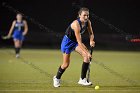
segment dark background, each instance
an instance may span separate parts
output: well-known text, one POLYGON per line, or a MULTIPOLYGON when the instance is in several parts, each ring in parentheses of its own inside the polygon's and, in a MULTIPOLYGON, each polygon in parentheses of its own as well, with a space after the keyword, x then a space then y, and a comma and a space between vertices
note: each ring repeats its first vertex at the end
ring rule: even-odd
MULTIPOLYGON (((119 33, 114 29, 112 29, 107 25, 100 21, 99 22, 99 18, 103 18, 106 22, 108 22, 113 25, 117 28, 124 31, 125 33, 138 37, 140 36, 140 8, 139 1, 137 0, 3 0, 0 4, 0 32, 1 36, 3 35, 7 35, 12 23, 16 16, 15 10, 17 10, 24 14, 26 19, 28 23, 29 28, 29 32, 24 43, 23 47, 26 48, 55 48, 59 49, 60 48, 61 40, 63 37, 65 31, 68 26, 72 21, 76 19, 78 10, 78 8, 73 6, 76 4, 87 7, 90 9, 90 13, 98 16, 98 20, 95 16, 91 15, 90 19, 92 23, 93 29, 95 36, 96 45, 95 49, 116 50, 140 50, 140 44, 138 43, 133 43, 126 40, 126 36, 121 33, 119 33)), ((9 47, 13 46, 13 44, 12 39, 8 40, 2 40, 0 37, 0 47, 9 47)), ((84 36, 83 42, 88 46, 89 46, 88 40, 88 36, 86 33, 84 36)))

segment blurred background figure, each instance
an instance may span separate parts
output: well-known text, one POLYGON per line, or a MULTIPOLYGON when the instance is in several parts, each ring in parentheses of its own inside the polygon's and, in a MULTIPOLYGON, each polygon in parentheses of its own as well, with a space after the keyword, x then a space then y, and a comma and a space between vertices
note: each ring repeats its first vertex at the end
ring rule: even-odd
POLYGON ((28 26, 26 20, 23 20, 22 16, 23 18, 22 14, 18 13, 16 16, 16 20, 14 20, 11 27, 9 32, 7 36, 10 37, 12 36, 10 35, 12 35, 14 43, 15 49, 16 58, 19 58, 20 50, 21 49, 24 38, 25 34, 26 35, 28 31, 28 26), (13 35, 12 33, 13 31, 13 35))

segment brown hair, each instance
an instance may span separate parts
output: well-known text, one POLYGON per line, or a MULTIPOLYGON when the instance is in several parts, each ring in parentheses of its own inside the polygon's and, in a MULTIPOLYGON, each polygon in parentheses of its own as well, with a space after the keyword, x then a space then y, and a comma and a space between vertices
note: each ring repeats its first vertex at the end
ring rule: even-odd
POLYGON ((81 11, 88 11, 89 13, 89 9, 85 7, 84 7, 80 8, 80 10, 78 11, 78 15, 79 15, 83 12, 81 11))

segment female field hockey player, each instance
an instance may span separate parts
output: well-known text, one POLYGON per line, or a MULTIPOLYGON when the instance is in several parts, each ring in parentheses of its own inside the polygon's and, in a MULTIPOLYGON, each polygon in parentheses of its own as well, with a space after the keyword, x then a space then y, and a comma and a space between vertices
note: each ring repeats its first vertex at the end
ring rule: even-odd
POLYGON ((14 43, 15 49, 16 58, 19 58, 20 50, 21 49, 24 38, 25 34, 26 35, 28 31, 28 26, 26 20, 23 20, 22 16, 23 18, 22 14, 18 13, 16 16, 16 20, 13 21, 12 25, 8 34, 8 38, 9 36, 10 38, 13 31, 13 35, 12 35, 14 43))
POLYGON ((68 67, 70 63, 70 56, 71 52, 75 50, 77 52, 83 57, 83 62, 82 66, 81 75, 80 79, 78 83, 79 84, 87 86, 92 84, 92 82, 88 82, 86 76, 86 74, 88 69, 89 63, 91 56, 91 55, 88 50, 86 46, 82 43, 82 40, 81 35, 86 31, 90 32, 89 33, 90 42, 90 46, 93 47, 95 46, 93 30, 92 29, 91 23, 89 19, 89 9, 85 8, 81 8, 78 13, 78 19, 74 20, 69 26, 66 31, 61 44, 61 50, 63 53, 63 62, 61 66, 60 66, 56 75, 56 76, 53 77, 53 86, 56 87, 60 87, 60 81, 61 77, 64 72, 68 67))

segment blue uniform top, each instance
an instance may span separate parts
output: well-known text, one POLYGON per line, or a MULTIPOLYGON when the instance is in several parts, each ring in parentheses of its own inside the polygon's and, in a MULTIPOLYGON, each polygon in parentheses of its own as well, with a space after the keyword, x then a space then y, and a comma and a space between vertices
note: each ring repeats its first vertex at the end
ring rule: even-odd
POLYGON ((14 28, 14 31, 13 36, 14 40, 22 40, 23 41, 24 40, 24 36, 22 34, 24 30, 24 25, 23 21, 19 22, 16 21, 14 28))
MULTIPOLYGON (((71 27, 71 24, 67 29, 65 33, 65 36, 66 34, 68 38, 75 42, 77 42, 76 37, 74 31, 71 27)), ((86 30, 88 26, 88 22, 87 21, 83 27, 82 28, 82 23, 79 18, 77 20, 80 26, 80 30, 81 28, 80 33, 81 34, 83 34, 86 30)))
POLYGON ((23 32, 24 28, 24 24, 23 21, 19 22, 16 21, 14 29, 14 31, 18 31, 23 32))

